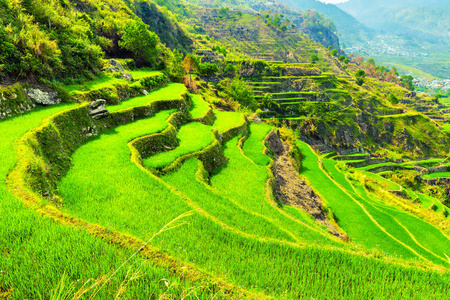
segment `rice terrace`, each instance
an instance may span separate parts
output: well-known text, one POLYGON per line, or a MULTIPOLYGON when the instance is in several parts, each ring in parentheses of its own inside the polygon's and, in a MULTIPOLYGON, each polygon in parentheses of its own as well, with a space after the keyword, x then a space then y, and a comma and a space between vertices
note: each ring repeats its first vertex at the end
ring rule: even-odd
POLYGON ((401 74, 394 67, 377 65, 374 59, 347 53, 338 38, 348 38, 323 11, 291 7, 293 2, 173 0, 167 1, 78 0, 0 1, 0 299, 450 299, 450 143, 448 95, 416 91, 410 75, 401 74))

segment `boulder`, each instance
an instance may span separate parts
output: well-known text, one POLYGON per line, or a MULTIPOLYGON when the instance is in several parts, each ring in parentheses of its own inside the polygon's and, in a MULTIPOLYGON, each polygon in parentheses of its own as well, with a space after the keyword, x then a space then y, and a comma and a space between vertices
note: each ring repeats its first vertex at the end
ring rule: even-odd
POLYGON ((147 90, 143 90, 143 94, 145 95, 149 95, 149 92, 147 90))
POLYGON ((133 79, 132 74, 128 73, 125 73, 125 72, 121 74, 121 78, 126 80, 129 81, 133 81, 133 79))
POLYGON ((90 104, 89 108, 88 113, 92 118, 96 119, 100 119, 105 117, 109 115, 110 114, 108 110, 105 108, 106 102, 106 100, 102 99, 98 99, 96 100, 90 104))
POLYGON ((29 98, 33 100, 36 104, 38 104, 46 106, 53 105, 61 103, 61 99, 58 96, 57 92, 45 92, 39 89, 30 88, 28 94, 29 98))
POLYGON ((112 67, 112 68, 118 70, 115 72, 119 72, 123 73, 124 71, 124 67, 117 61, 118 60, 112 59, 108 62, 108 65, 112 67))

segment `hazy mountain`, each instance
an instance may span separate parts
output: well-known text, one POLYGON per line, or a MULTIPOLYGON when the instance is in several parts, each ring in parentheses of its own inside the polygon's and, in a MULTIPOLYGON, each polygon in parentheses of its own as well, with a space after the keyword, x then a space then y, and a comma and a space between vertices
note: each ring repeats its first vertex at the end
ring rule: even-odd
POLYGON ((363 24, 386 32, 404 36, 412 39, 441 44, 450 44, 450 17, 450 1, 443 1, 435 0, 427 1, 413 0, 409 1, 391 0, 370 1, 366 0, 352 0, 338 5, 338 6, 353 16, 363 24))
POLYGON ((366 26, 362 24, 354 17, 333 4, 326 4, 322 2, 314 0, 282 0, 287 4, 296 9, 304 10, 308 9, 312 9, 316 10, 320 13, 322 13, 327 17, 332 19, 337 27, 337 31, 341 33, 340 38, 342 43, 352 43, 352 41, 359 40, 371 37, 374 33, 374 31, 366 26))

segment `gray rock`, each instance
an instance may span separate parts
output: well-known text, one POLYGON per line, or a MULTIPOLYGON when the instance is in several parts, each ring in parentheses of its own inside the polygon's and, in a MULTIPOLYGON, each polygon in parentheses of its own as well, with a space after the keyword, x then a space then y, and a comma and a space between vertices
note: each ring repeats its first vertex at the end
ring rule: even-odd
POLYGON ((109 115, 110 114, 108 110, 105 108, 106 102, 106 100, 102 99, 98 99, 90 104, 89 108, 88 113, 92 118, 96 119, 100 119, 109 115))
POLYGON ((143 94, 145 95, 149 95, 149 92, 147 90, 143 90, 143 94))
POLYGON ((107 63, 111 66, 118 69, 118 73, 119 72, 123 73, 124 72, 124 68, 117 60, 113 59, 112 59, 107 63))
POLYGON ((39 89, 30 88, 28 95, 36 104, 45 105, 43 106, 53 105, 61 103, 61 100, 58 96, 57 92, 46 92, 42 91, 39 89))
POLYGON ((113 73, 120 72, 119 68, 115 67, 111 67, 107 68, 104 70, 112 72, 113 73))
POLYGON ((128 73, 122 73, 121 76, 121 78, 126 80, 129 81, 133 81, 133 79, 132 74, 128 73))

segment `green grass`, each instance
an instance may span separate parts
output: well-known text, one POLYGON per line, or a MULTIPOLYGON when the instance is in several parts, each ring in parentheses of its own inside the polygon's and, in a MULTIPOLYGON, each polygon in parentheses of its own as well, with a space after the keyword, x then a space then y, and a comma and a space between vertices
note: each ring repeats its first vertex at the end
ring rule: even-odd
MULTIPOLYGON (((76 289, 80 289, 83 283, 90 278, 97 279, 110 274, 124 262, 131 255, 133 251, 124 250, 92 236, 83 231, 62 225, 42 216, 34 211, 27 208, 9 192, 4 183, 7 174, 17 161, 13 148, 13 143, 29 130, 38 126, 43 119, 61 111, 74 107, 76 105, 61 105, 45 109, 37 109, 22 116, 6 120, 0 122, 0 148, 2 152, 0 159, 0 175, 1 179, 0 190, 0 246, 2 253, 0 257, 0 268, 1 272, 0 291, 10 291, 11 299, 50 299, 64 273, 67 275, 66 284, 75 283, 76 289)), ((193 287, 199 296, 211 294, 210 287, 206 288, 191 283, 176 276, 164 268, 154 266, 150 263, 146 263, 138 256, 116 274, 109 285, 98 294, 99 299, 113 298, 125 278, 129 267, 135 265, 130 271, 143 273, 141 277, 128 286, 127 297, 136 299, 145 294, 163 295, 168 290, 162 279, 166 278, 174 286, 170 293, 181 295, 193 287)))
POLYGON ((433 163, 440 162, 444 160, 443 158, 429 158, 431 159, 424 160, 410 161, 402 163, 401 165, 413 165, 417 164, 419 165, 425 163, 433 163))
POLYGON ((396 165, 395 163, 391 162, 384 162, 386 163, 371 164, 363 167, 357 168, 358 170, 363 171, 370 170, 376 168, 385 166, 389 166, 396 165))
POLYGON ((437 173, 433 173, 425 174, 423 177, 427 179, 430 179, 442 177, 448 177, 446 178, 450 177, 450 172, 435 172, 437 173))
POLYGON ((226 112, 222 111, 214 110, 214 114, 216 115, 216 119, 213 125, 213 127, 219 131, 219 132, 223 132, 231 128, 236 127, 242 124, 243 122, 243 116, 241 113, 233 112, 226 112))
POLYGON ((450 124, 444 124, 446 125, 442 125, 442 131, 449 131, 450 129, 450 124))
MULTIPOLYGON (((397 257, 411 258, 418 259, 418 257, 406 247, 396 241, 382 230, 370 217, 371 216, 378 222, 382 222, 382 226, 386 226, 391 220, 387 214, 380 214, 363 199, 354 193, 353 189, 342 173, 338 172, 335 167, 336 162, 328 159, 323 160, 324 167, 326 168, 332 177, 340 186, 336 185, 319 167, 317 161, 317 157, 306 144, 302 142, 298 142, 301 149, 305 157, 302 163, 302 169, 301 174, 307 178, 317 191, 324 199, 327 205, 334 213, 340 226, 345 230, 353 241, 364 245, 369 248, 377 249, 383 253, 397 257), (364 224, 363 228, 357 224, 364 224)), ((392 236, 397 233, 388 231, 392 236)), ((406 237, 404 232, 402 238, 406 237)))
MULTIPOLYGON (((73 153, 72 168, 58 185, 64 204, 63 210, 77 217, 145 240, 177 215, 198 206, 231 228, 226 228, 216 220, 200 212, 190 217, 189 224, 164 233, 153 240, 152 244, 178 259, 200 268, 233 284, 280 298, 337 298, 354 299, 369 298, 440 299, 445 298, 450 287, 450 277, 448 273, 441 274, 435 271, 410 268, 355 254, 349 250, 337 250, 336 247, 347 249, 345 245, 327 238, 327 233, 308 215, 298 209, 281 205, 278 209, 269 203, 265 196, 267 167, 254 164, 242 155, 237 146, 238 136, 226 143, 225 154, 231 160, 215 171, 211 179, 212 189, 193 179, 197 165, 194 159, 187 161, 179 171, 164 177, 170 186, 138 168, 131 160, 127 142, 137 137, 162 131, 167 125, 166 121, 171 111, 166 111, 149 118, 114 128, 89 141, 73 153), (290 241, 294 236, 312 246, 304 247, 291 246, 275 241, 264 241, 238 232, 290 241), (173 186, 183 194, 174 193, 173 186)), ((73 280, 100 276, 115 268, 126 256, 115 248, 84 233, 47 221, 28 210, 16 217, 17 207, 9 204, 6 214, 0 214, 1 224, 12 224, 8 227, 2 226, 0 245, 9 255, 0 259, 3 271, 4 259, 10 260, 7 285, 13 285, 21 292, 16 298, 51 298, 51 290, 57 283, 63 271, 61 266, 68 266, 73 280), (29 221, 30 216, 44 221, 41 226, 31 222, 22 232, 23 223, 29 221), (11 276, 10 271, 21 275, 21 281, 11 276), (30 250, 22 246, 25 242, 34 247, 30 250), (11 236, 18 237, 12 245, 11 236), (30 231, 38 239, 31 239, 30 231)), ((165 269, 152 267, 148 263, 143 266, 144 276, 130 285, 126 296, 135 299, 147 299, 150 294, 160 295, 167 290, 163 277, 170 283, 180 283, 170 291, 176 299, 193 284, 165 269)), ((100 298, 110 298, 126 274, 124 270, 100 298)), ((216 291, 202 284, 203 288, 194 284, 199 289, 198 298, 209 299, 216 291)), ((9 124, 0 131, 6 138, 0 140, 0 144, 9 138, 10 129, 27 122, 19 118, 17 124, 9 124)), ((1 165, 7 173, 13 165, 1 165)), ((6 149, 1 158, 9 161, 6 149)), ((9 202, 2 197, 0 208, 9 202)), ((370 225, 364 223, 364 230, 370 229, 370 225)), ((306 159, 303 169, 309 168, 306 159)), ((224 114, 222 118, 234 118, 224 114)))
POLYGON ((144 166, 151 169, 160 169, 167 166, 179 157, 196 152, 210 145, 214 140, 212 133, 212 127, 197 122, 193 122, 184 125, 178 130, 177 137, 179 141, 178 147, 173 150, 158 153, 143 160, 144 166))
POLYGON ((265 166, 270 162, 270 158, 264 153, 263 154, 264 148, 263 141, 273 127, 269 126, 270 125, 252 123, 249 126, 249 138, 244 142, 243 149, 245 155, 258 165, 265 166))
POLYGON ((447 262, 443 254, 442 249, 450 249, 450 242, 437 228, 406 213, 390 207, 379 199, 377 204, 373 203, 362 186, 355 186, 357 192, 355 193, 350 182, 346 180, 344 174, 338 171, 335 166, 336 162, 329 160, 325 160, 324 165, 334 178, 348 193, 352 195, 354 199, 364 206, 366 213, 370 215, 381 226, 390 234, 391 246, 396 246, 396 253, 406 257, 415 257, 410 255, 413 254, 422 257, 434 263, 446 266, 447 262), (409 233, 410 231, 417 240, 417 236, 423 237, 429 232, 433 232, 439 239, 431 243, 438 246, 433 247, 428 243, 429 239, 423 239, 422 242, 417 242, 409 233), (439 252, 432 252, 439 248, 439 252), (407 221, 402 222, 405 218, 407 221))
MULTIPOLYGON (((112 86, 118 84, 129 83, 129 81, 120 78, 116 78, 112 76, 103 75, 93 80, 80 84, 64 86, 64 89, 71 93, 78 91, 93 91, 98 90, 112 86)), ((159 71, 137 70, 135 71, 126 71, 133 75, 133 79, 139 79, 144 77, 156 75, 162 73, 159 71)))
POLYGON ((190 110, 191 117, 195 119, 195 118, 199 118, 204 116, 210 108, 208 104, 204 101, 202 96, 200 95, 193 94, 191 95, 192 101, 192 106, 190 110))
POLYGON ((173 99, 180 99, 185 92, 187 91, 184 85, 177 83, 169 83, 168 85, 157 90, 147 95, 133 98, 123 101, 120 105, 108 106, 107 109, 112 112, 121 110, 137 106, 142 106, 158 100, 173 99))
MULTIPOLYGON (((300 104, 303 104, 307 101, 306 98, 298 97, 300 98, 286 98, 274 99, 275 102, 279 102, 283 101, 285 103, 277 103, 280 105, 300 104), (285 102, 288 101, 290 102, 285 102)), ((317 103, 319 102, 313 101, 308 101, 308 103, 317 103)))
POLYGON ((401 191, 402 189, 402 187, 398 184, 391 181, 377 174, 376 174, 369 172, 363 172, 366 177, 370 178, 382 183, 383 186, 389 191, 401 191))
POLYGON ((162 179, 188 197, 206 212, 215 217, 225 224, 246 233, 262 238, 270 238, 288 242, 296 242, 291 236, 275 225, 270 220, 255 214, 250 213, 245 209, 239 206, 230 199, 220 195, 204 183, 197 180, 195 176, 198 166, 199 161, 195 158, 191 158, 183 164, 183 166, 176 172, 165 175, 162 179))
POLYGON ((211 186, 222 195, 235 200, 241 205, 250 211, 255 213, 259 213, 271 219, 303 240, 321 244, 340 245, 331 239, 331 236, 317 222, 313 228, 308 227, 291 219, 282 213, 282 204, 280 207, 281 211, 272 206, 266 197, 266 182, 268 178, 267 167, 255 164, 249 160, 239 151, 238 145, 238 136, 227 142, 224 152, 226 157, 230 159, 227 164, 212 171, 211 186))

